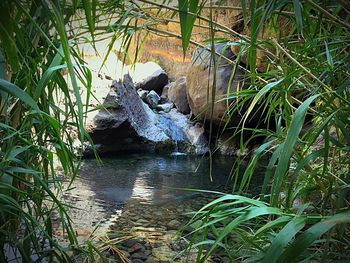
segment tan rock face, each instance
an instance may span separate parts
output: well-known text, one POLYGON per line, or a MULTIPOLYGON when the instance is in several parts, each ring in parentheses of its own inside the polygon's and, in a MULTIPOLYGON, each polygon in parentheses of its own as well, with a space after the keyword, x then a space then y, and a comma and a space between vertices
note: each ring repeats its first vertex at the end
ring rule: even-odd
POLYGON ((187 95, 186 90, 186 77, 182 77, 178 79, 170 86, 168 93, 169 100, 174 103, 176 107, 181 113, 186 114, 190 113, 190 109, 188 103, 187 95))
MULTIPOLYGON (((198 119, 212 119, 215 124, 218 124, 222 121, 226 120, 227 105, 233 101, 227 99, 228 95, 238 89, 244 88, 244 73, 238 69, 233 76, 234 69, 233 65, 228 63, 225 59, 217 55, 215 58, 216 62, 216 68, 214 67, 210 52, 200 48, 194 55, 192 61, 192 65, 189 70, 187 76, 187 92, 189 105, 192 112, 198 119), (214 107, 211 115, 212 103, 212 95, 214 95, 214 107), (214 85, 214 71, 216 80, 214 85)), ((217 52, 230 59, 234 59, 234 55, 229 47, 227 47, 223 44, 217 44, 215 48, 217 52)))

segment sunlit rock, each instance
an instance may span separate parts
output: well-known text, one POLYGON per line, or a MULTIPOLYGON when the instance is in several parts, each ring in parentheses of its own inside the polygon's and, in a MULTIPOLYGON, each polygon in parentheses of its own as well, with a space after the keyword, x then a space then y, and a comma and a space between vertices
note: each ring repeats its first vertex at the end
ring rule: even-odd
POLYGON ((141 99, 138 95, 129 75, 125 75, 123 82, 114 82, 111 89, 106 98, 104 103, 105 109, 101 109, 87 128, 94 143, 100 144, 99 153, 108 153, 124 151, 151 151, 168 144, 172 144, 170 138, 159 128, 155 124, 152 117, 147 110, 148 106, 144 105, 141 99))
POLYGON ((173 82, 169 88, 168 95, 169 100, 173 102, 178 110, 182 113, 185 114, 189 114, 190 110, 187 97, 186 88, 186 77, 182 77, 173 82))
POLYGON ((145 102, 148 94, 150 92, 145 90, 139 89, 138 88, 137 92, 141 99, 145 102))
POLYGON ((228 94, 236 91, 236 90, 245 88, 244 83, 244 72, 237 68, 235 76, 231 76, 234 71, 234 65, 230 64, 226 59, 234 60, 235 57, 230 48, 224 44, 215 44, 215 50, 217 53, 222 54, 222 57, 218 55, 215 56, 216 68, 214 67, 212 58, 211 57, 211 52, 203 48, 197 50, 193 56, 192 60, 192 64, 189 69, 187 76, 187 90, 189 106, 193 114, 200 119, 212 119, 214 123, 218 124, 223 121, 227 120, 227 109, 232 100, 227 101, 228 94), (214 108, 211 116, 213 86, 215 85, 214 108), (214 72, 216 77, 216 81, 214 85, 214 72))

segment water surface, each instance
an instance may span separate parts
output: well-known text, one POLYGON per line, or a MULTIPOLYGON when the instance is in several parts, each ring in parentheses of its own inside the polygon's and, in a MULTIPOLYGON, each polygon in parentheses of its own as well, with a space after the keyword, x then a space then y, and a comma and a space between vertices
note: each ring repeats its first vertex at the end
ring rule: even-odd
POLYGON ((92 229, 99 223, 101 227, 112 224, 121 214, 125 206, 130 202, 137 203, 141 205, 150 204, 165 206, 170 202, 179 202, 196 195, 196 193, 179 189, 180 188, 188 188, 220 190, 227 184, 233 161, 232 159, 223 157, 218 157, 213 160, 211 168, 207 157, 143 155, 133 154, 129 155, 106 158, 102 159, 102 164, 93 159, 84 160, 77 178, 74 183, 74 189, 64 196, 68 202, 82 210, 75 209, 71 211, 73 221, 79 228, 92 229))

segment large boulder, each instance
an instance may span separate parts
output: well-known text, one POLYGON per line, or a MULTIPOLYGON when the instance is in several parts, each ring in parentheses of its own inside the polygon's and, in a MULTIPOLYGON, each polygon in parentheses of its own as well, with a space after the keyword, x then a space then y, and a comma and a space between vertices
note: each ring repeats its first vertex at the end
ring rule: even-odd
POLYGON ((94 118, 92 122, 86 127, 93 141, 98 148, 99 153, 110 153, 128 151, 153 151, 159 148, 171 145, 171 140, 154 122, 154 114, 150 108, 142 101, 137 92, 129 75, 125 75, 123 82, 114 81, 110 90, 103 104, 105 108, 100 110, 94 118))
MULTIPOLYGON (((227 121, 227 105, 233 101, 230 100, 228 104, 226 99, 228 91, 235 92, 238 88, 241 89, 245 87, 244 84, 245 77, 243 71, 237 68, 235 75, 233 77, 232 75, 234 71, 234 65, 230 64, 225 58, 233 60, 235 56, 227 45, 223 44, 215 44, 215 51, 223 56, 215 55, 216 67, 215 69, 213 63, 211 56, 211 52, 204 48, 199 49, 193 54, 192 63, 187 75, 187 93, 189 106, 193 114, 199 119, 209 119, 211 118, 214 124, 219 124, 223 121, 227 121), (214 74, 216 74, 214 105, 213 111, 211 116, 212 100, 212 89, 214 77, 214 74)), ((240 119, 243 116, 234 116, 232 117, 240 119)))
POLYGON ((136 87, 136 88, 140 88, 144 90, 149 90, 147 91, 153 90, 160 94, 161 94, 164 86, 168 84, 169 80, 168 76, 164 70, 155 62, 149 62, 145 63, 136 63, 133 69, 130 70, 130 73, 136 87))
POLYGON ((186 88, 186 77, 182 77, 178 79, 173 83, 172 82, 169 88, 168 93, 168 97, 170 101, 174 103, 176 107, 181 113, 185 114, 189 114, 190 110, 187 97, 186 88))
MULTIPOLYGON (((187 152, 197 154, 204 153, 207 149, 207 141, 200 137, 202 131, 199 129, 194 137, 193 133, 194 129, 188 121, 187 117, 171 107, 158 113, 154 112, 139 96, 130 76, 125 74, 124 81, 114 81, 111 88, 104 101, 103 106, 92 119, 92 121, 86 127, 97 149, 100 154, 128 152, 152 152, 156 151, 163 152, 170 152, 177 148, 178 145, 183 145, 182 149, 187 152)), ((86 147, 85 155, 92 154, 90 146, 86 147)))

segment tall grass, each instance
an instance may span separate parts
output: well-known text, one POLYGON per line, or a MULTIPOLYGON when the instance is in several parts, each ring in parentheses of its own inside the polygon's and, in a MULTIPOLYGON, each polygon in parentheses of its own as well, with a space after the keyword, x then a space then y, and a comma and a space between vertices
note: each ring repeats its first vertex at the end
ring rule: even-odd
MULTIPOLYGON (((240 126, 230 130, 233 136, 240 136, 244 130, 251 130, 252 138, 261 137, 265 140, 250 156, 240 183, 233 186, 234 195, 224 194, 200 210, 190 222, 198 222, 191 245, 198 247, 197 262, 203 262, 213 253, 225 253, 233 261, 262 262, 333 261, 349 260, 349 196, 350 178, 349 133, 350 117, 349 79, 350 7, 346 1, 298 1, 241 1, 246 32, 238 32, 215 21, 213 14, 218 7, 207 1, 178 1, 178 7, 146 0, 134 1, 27 1, 0 1, 0 99, 0 261, 5 263, 10 249, 25 261, 49 259, 72 262, 72 256, 56 242, 53 231, 53 215, 57 214, 70 242, 70 251, 96 251, 91 245, 85 250, 79 246, 64 205, 56 197, 62 179, 73 180, 80 165, 74 142, 88 139, 84 126, 84 109, 77 83, 79 79, 87 90, 91 90, 91 74, 74 48, 79 36, 66 34, 66 26, 77 11, 82 10, 86 17, 86 32, 90 32, 93 45, 97 36, 108 33, 111 39, 110 54, 114 42, 120 37, 126 54, 136 57, 143 42, 138 33, 145 32, 182 39, 184 55, 190 44, 213 50, 215 42, 224 41, 229 46, 239 46, 239 52, 236 61, 230 61, 245 71, 251 80, 249 89, 226 94, 228 99, 235 99, 226 114, 232 116, 244 107, 244 102, 251 101, 240 126), (252 199, 244 196, 261 158, 268 158, 261 194, 252 199), (260 121, 275 129, 246 128, 244 123, 257 109, 265 111, 266 118, 260 121), (191 36, 194 27, 208 30, 209 40, 204 43, 195 42, 191 36), (159 23, 180 23, 181 33, 165 32, 158 27, 159 23), (115 18, 109 26, 97 26, 99 11, 115 18), (127 53, 133 37, 139 39, 135 55, 127 53), (58 176, 55 166, 56 160, 63 168, 64 177, 58 176), (239 65, 240 59, 248 65, 245 69, 239 65), (261 53, 266 60, 261 68, 261 53), (159 8, 155 13, 148 10, 153 7, 159 8)), ((234 167, 238 172, 243 161, 238 159, 234 167)), ((240 141, 242 150, 250 139, 240 141)))
POLYGON ((73 182, 80 164, 79 155, 82 141, 89 139, 84 128, 84 103, 80 95, 82 88, 91 91, 91 72, 84 64, 76 47, 78 39, 74 34, 67 35, 68 27, 77 11, 85 13, 88 31, 94 40, 94 31, 96 10, 99 6, 97 1, 28 1, 6 0, 0 2, 0 78, 0 229, 0 261, 17 260, 23 262, 38 262, 49 261, 72 262, 74 253, 88 255, 88 260, 95 262, 94 255, 99 253, 90 240, 84 247, 79 244, 65 205, 57 198, 61 190, 61 183, 65 181, 73 182), (54 233, 61 227, 70 247, 63 247, 57 240, 54 233), (62 166, 62 172, 57 171, 57 166, 62 166))
MULTIPOLYGON (((228 94, 228 98, 246 98, 233 104, 228 113, 232 116, 243 107, 244 101, 251 101, 240 126, 233 130, 233 135, 239 136, 246 128, 244 124, 248 117, 252 115, 257 107, 265 112, 266 117, 262 122, 275 122, 274 129, 249 128, 253 133, 252 137, 266 138, 264 142, 251 154, 239 185, 232 190, 242 195, 223 195, 200 210, 193 218, 189 224, 196 222, 199 227, 195 230, 191 245, 199 248, 197 262, 205 262, 212 253, 223 251, 230 256, 232 262, 240 261, 253 262, 324 262, 349 261, 350 186, 349 119, 349 85, 350 11, 348 3, 329 1, 249 1, 249 9, 243 0, 242 11, 249 34, 239 38, 242 45, 238 57, 245 57, 250 78, 250 92, 240 91, 228 94), (269 158, 260 195, 249 199, 244 196, 261 157, 269 158), (265 57, 265 72, 257 71, 257 66, 261 61, 258 56, 260 51, 265 57)), ((241 139, 241 148, 246 148, 246 142, 241 139)), ((182 36, 182 42, 188 42, 187 36, 182 36)), ((238 160, 235 169, 242 169, 238 160)), ((187 15, 191 15, 187 9, 187 15)))

